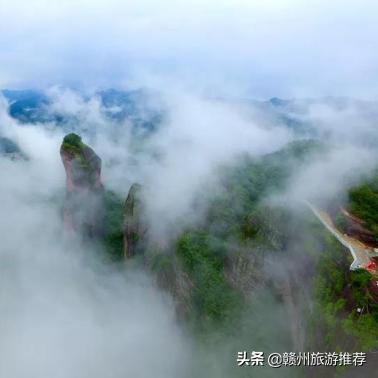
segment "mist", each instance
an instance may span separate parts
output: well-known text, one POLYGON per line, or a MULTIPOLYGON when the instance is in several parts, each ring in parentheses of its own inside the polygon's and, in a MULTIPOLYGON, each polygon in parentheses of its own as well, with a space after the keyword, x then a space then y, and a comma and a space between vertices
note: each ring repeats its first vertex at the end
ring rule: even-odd
MULTIPOLYGON (((60 209, 55 205, 57 201, 56 190, 64 190, 61 162, 54 156, 59 155, 57 139, 38 129, 24 129, 26 140, 35 147, 30 149, 28 161, 12 161, 2 158, 0 162, 2 175, 1 180, 2 215, 0 219, 1 248, 0 297, 2 312, 0 324, 1 336, 0 347, 1 355, 0 376, 17 378, 30 376, 53 377, 114 377, 135 376, 176 377, 190 359, 189 344, 176 324, 173 303, 168 297, 156 289, 151 279, 142 271, 134 270, 126 272, 107 267, 96 256, 94 248, 85 247, 76 237, 64 235, 60 209)), ((19 141, 23 148, 27 145, 20 136, 19 141)))
MULTIPOLYGON (((313 305, 312 264, 323 249, 304 200, 324 206, 333 200, 345 201, 350 187, 363 181, 377 167, 377 108, 377 4, 372 0, 341 2, 284 0, 160 1, 14 1, 0 0, 0 62, 0 89, 38 89, 46 99, 36 107, 41 117, 23 119, 10 113, 14 100, 0 94, 0 135, 18 144, 23 157, 11 158, 0 153, 0 196, 2 203, 0 218, 0 378, 121 378, 126 377, 187 378, 204 376, 222 378, 244 376, 245 370, 236 368, 235 355, 240 350, 288 351, 307 348, 306 317, 313 305), (178 298, 160 284, 148 265, 136 261, 108 262, 101 247, 65 230, 62 215, 65 192, 65 173, 59 152, 64 135, 77 132, 102 160, 101 178, 105 187, 124 203, 133 182, 143 187, 148 251, 168 257, 177 270, 181 269, 173 253, 178 238, 184 231, 204 227, 212 201, 225 193, 224 172, 239 167, 246 157, 256 163, 300 141, 312 141, 322 147, 302 160, 291 161, 286 184, 278 191, 263 193, 258 205, 281 208, 291 215, 281 224, 288 241, 277 254, 256 242, 223 240, 229 271, 225 270, 226 280, 243 295, 246 304, 240 319, 240 335, 227 335, 216 330, 204 341, 182 320, 178 298), (127 95, 131 105, 125 111, 120 104, 105 105, 102 94, 112 87, 127 95), (302 249, 309 244, 313 249, 307 256, 302 249)), ((248 376, 277 377, 276 369, 248 370, 248 376)), ((291 378, 303 372, 280 368, 279 376, 291 378)), ((242 198, 235 198, 231 208, 242 207, 242 198)), ((189 297, 193 283, 183 274, 186 283, 189 297)), ((26 114, 33 114, 34 106, 25 106, 26 114)))
MULTIPOLYGON (((250 107, 207 97, 197 93, 179 92, 174 88, 159 93, 159 101, 153 102, 153 107, 164 111, 163 121, 155 131, 135 132, 133 122, 127 119, 118 123, 107 117, 97 95, 84 95, 71 89, 54 87, 46 91, 51 101, 49 111, 65 115, 70 120, 63 127, 53 121, 39 124, 22 124, 8 115, 9 104, 2 98, 1 117, 1 134, 13 139, 27 156, 26 160, 0 159, 2 211, 0 222, 2 268, 0 304, 4 310, 1 322, 1 376, 19 378, 33 375, 55 377, 122 377, 126 375, 145 377, 184 377, 194 371, 206 371, 215 376, 231 374, 223 363, 216 367, 219 356, 229 361, 237 350, 245 348, 251 343, 267 350, 282 349, 290 345, 291 332, 303 334, 303 318, 294 332, 283 319, 287 309, 265 288, 257 285, 249 295, 254 308, 241 321, 241 328, 255 329, 255 340, 224 340, 211 350, 199 345, 177 320, 174 300, 157 287, 152 277, 143 269, 130 265, 116 268, 103 263, 96 252, 96 247, 83 244, 77 237, 63 233, 62 214, 59 204, 64 194, 64 169, 58 152, 64 133, 71 131, 79 132, 85 142, 92 146, 103 160, 102 178, 106 186, 125 199, 132 182, 140 182, 145 189, 145 197, 151 244, 171 242, 185 229, 201 223, 210 199, 219 193, 220 174, 219 167, 238 164, 240 157, 246 154, 254 159, 275 152, 292 141, 312 137, 312 123, 320 124, 314 139, 327 140, 328 150, 323 154, 316 155, 306 164, 294 168, 288 189, 278 197, 265 199, 269 203, 304 207, 300 200, 327 199, 339 193, 372 169, 376 153, 366 140, 374 134, 373 120, 365 121, 359 129, 353 126, 359 110, 347 108, 337 112, 332 104, 323 105, 322 112, 311 106, 300 112, 306 136, 288 127, 269 111, 265 114, 253 102, 250 107), (270 324, 281 331, 281 343, 268 330, 270 324), (350 122, 346 122, 351 111, 355 116, 350 122), (269 319, 261 313, 271 313, 269 319)), ((301 269, 308 261, 298 253, 299 242, 294 237, 287 247, 286 256, 296 257, 281 264, 280 270, 268 259, 264 270, 271 281, 280 286, 285 275, 301 269)), ((310 301, 308 288, 295 299, 298 309, 310 301)), ((271 376, 272 372, 265 369, 261 376, 271 376)))
MULTIPOLYGON (((156 287, 153 279, 143 270, 132 265, 124 268, 109 266, 100 259, 95 246, 83 244, 77 236, 64 233, 61 205, 65 189, 64 170, 59 154, 60 145, 66 130, 53 123, 41 124, 22 124, 8 115, 8 103, 3 98, 1 113, 1 134, 14 140, 28 159, 12 160, 3 155, 0 160, 2 211, 0 222, 2 271, 0 304, 4 309, 1 321, 1 362, 0 375, 17 378, 33 375, 56 377, 121 377, 126 375, 164 377, 182 377, 201 366, 209 367, 209 351, 195 352, 195 342, 177 322, 175 306, 171 298, 156 287)), ((139 181, 146 187, 147 212, 151 228, 152 240, 171 239, 186 227, 200 221, 206 206, 205 201, 199 214, 193 211, 191 205, 204 188, 215 191, 217 186, 216 168, 237 158, 240 153, 250 151, 255 156, 275 150, 292 138, 291 132, 275 127, 263 128, 230 106, 194 95, 164 96, 164 104, 168 104, 169 116, 159 130, 143 140, 141 148, 135 150, 134 144, 139 142, 139 137, 132 134, 128 120, 122 126, 117 138, 113 138, 115 125, 105 117, 95 96, 85 101, 80 94, 67 89, 60 91, 53 87, 48 92, 52 101, 51 110, 70 116, 74 121, 65 126, 81 132, 83 139, 96 149, 103 160, 103 182, 124 198, 132 182, 139 181), (274 132, 275 142, 270 142, 274 132)))
POLYGON ((274 96, 293 97, 339 95, 377 99, 375 74, 377 42, 375 37, 377 30, 375 19, 377 4, 374 0, 353 1, 338 1, 312 0, 305 3, 297 0, 267 0, 263 2, 255 0, 189 1, 158 0, 128 1, 112 0, 105 3, 101 1, 50 1, 43 0, 29 1, 19 0, 10 2, 2 0, 0 6, 2 17, 0 36, 2 69, 0 75, 0 87, 45 87, 57 84, 88 88, 134 85, 155 85, 159 87, 178 82, 184 87, 229 95, 245 95, 249 97, 266 98, 274 96))

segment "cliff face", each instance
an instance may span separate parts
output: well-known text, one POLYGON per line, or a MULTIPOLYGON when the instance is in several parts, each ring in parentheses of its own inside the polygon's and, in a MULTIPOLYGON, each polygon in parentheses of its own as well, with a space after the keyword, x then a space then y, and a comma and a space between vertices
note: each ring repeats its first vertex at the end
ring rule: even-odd
POLYGON ((346 217, 345 226, 346 233, 351 236, 369 245, 375 245, 376 243, 376 239, 374 233, 365 227, 364 222, 353 217, 346 217))
POLYGON ((140 184, 134 183, 131 187, 125 203, 124 212, 124 255, 127 259, 137 254, 142 253, 143 247, 143 243, 147 228, 144 221, 144 208, 141 193, 142 188, 140 184))
POLYGON ((92 237, 101 235, 103 227, 103 194, 104 190, 101 180, 101 160, 91 148, 83 143, 80 136, 71 133, 64 138, 61 146, 60 153, 66 174, 66 198, 64 208, 64 222, 67 229, 77 231, 88 237, 92 237))

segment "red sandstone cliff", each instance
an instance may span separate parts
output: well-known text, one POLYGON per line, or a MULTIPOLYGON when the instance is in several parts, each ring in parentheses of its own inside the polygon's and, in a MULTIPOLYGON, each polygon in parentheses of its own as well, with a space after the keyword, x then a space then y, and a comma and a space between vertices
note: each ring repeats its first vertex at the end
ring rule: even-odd
POLYGON ((92 237, 101 233, 102 228, 103 196, 103 186, 101 180, 101 160, 91 148, 83 143, 80 136, 72 133, 65 137, 61 146, 60 153, 66 174, 66 198, 64 208, 64 223, 67 229, 81 232, 86 236, 92 237))

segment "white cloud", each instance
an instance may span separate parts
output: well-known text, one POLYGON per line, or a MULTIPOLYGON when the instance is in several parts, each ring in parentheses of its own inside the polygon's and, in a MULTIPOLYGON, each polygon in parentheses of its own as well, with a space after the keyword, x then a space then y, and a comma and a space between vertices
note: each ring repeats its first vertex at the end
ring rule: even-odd
POLYGON ((49 132, 37 126, 21 127, 14 124, 7 124, 14 131, 12 135, 29 155, 29 161, 11 161, 1 156, 0 165, 2 210, 0 218, 1 243, 0 248, 0 306, 2 310, 0 325, 0 377, 26 378, 31 376, 61 378, 73 377, 88 378, 118 378, 129 376, 176 378, 190 359, 188 339, 184 339, 176 323, 173 304, 153 284, 144 272, 139 272, 135 269, 127 271, 114 271, 97 261, 94 246, 82 245, 64 235, 59 204, 64 195, 64 174, 59 155, 60 132, 49 132))
POLYGON ((296 0, 270 1, 193 1, 117 1, 2 1, 0 7, 2 18, 0 38, 2 67, 0 74, 1 86, 60 84, 119 85, 139 76, 143 77, 146 72, 165 77, 176 77, 182 81, 195 82, 199 87, 210 86, 219 89, 232 87, 255 96, 341 94, 376 97, 375 68, 377 64, 377 27, 374 17, 378 6, 371 0, 344 2, 340 0, 335 1, 313 0, 302 2, 296 0))

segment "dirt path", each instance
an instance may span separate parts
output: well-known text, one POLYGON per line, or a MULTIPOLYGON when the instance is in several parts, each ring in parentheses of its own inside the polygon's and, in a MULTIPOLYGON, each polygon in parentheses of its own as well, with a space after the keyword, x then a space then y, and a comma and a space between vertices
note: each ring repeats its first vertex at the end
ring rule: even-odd
POLYGON ((328 213, 322 210, 318 209, 308 201, 305 201, 307 205, 315 215, 328 230, 351 252, 353 259, 350 269, 353 270, 360 268, 366 268, 372 261, 370 257, 369 258, 370 249, 368 246, 358 240, 340 232, 335 226, 331 218, 328 213))

